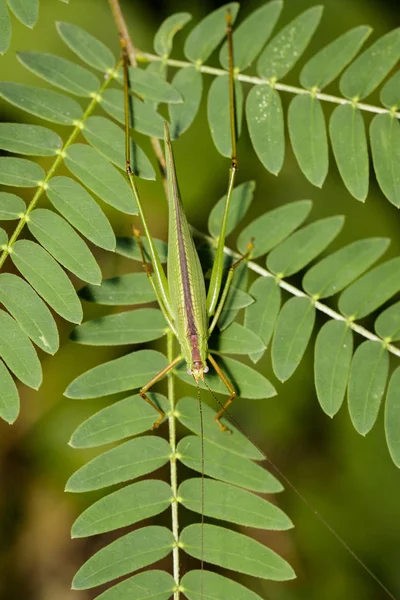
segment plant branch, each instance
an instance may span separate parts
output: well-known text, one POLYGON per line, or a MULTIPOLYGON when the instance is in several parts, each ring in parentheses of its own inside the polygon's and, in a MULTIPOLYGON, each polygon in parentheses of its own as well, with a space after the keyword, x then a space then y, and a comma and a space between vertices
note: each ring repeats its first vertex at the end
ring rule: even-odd
POLYGON ((97 93, 94 93, 91 101, 80 120, 75 122, 73 130, 63 146, 47 173, 44 180, 40 182, 40 184, 28 206, 25 212, 21 217, 17 225, 0 257, 0 268, 2 267, 7 257, 12 251, 12 246, 17 240, 25 225, 29 220, 29 215, 35 207, 42 195, 48 187, 48 182, 54 174, 57 169, 62 163, 66 155, 67 150, 82 130, 87 119, 92 113, 101 100, 101 96, 104 91, 110 84, 113 79, 117 77, 118 71, 122 63, 119 62, 112 71, 107 74, 107 77, 97 93))
MULTIPOLYGON (((176 420, 175 411, 176 407, 174 374, 172 369, 167 375, 168 385, 169 414, 168 418, 169 428, 169 441, 171 449, 170 466, 170 480, 173 498, 171 503, 172 523, 172 531, 175 542, 173 549, 173 575, 176 586, 174 593, 174 600, 179 600, 180 594, 179 588, 180 584, 179 542, 178 496, 177 458, 176 457, 176 420)), ((168 363, 172 362, 174 358, 174 334, 169 330, 167 336, 167 353, 168 363)))
MULTIPOLYGON (((333 319, 345 322, 348 327, 363 337, 369 340, 381 343, 387 351, 400 358, 400 349, 357 323, 350 318, 348 318, 309 295, 308 294, 270 272, 251 260, 247 262, 248 268, 254 272, 264 277, 270 277, 274 278, 279 286, 286 291, 294 296, 307 298, 312 302, 316 309, 333 319)), ((193 234, 199 238, 214 244, 215 240, 209 236, 193 228, 192 229, 193 234)), ((242 255, 225 246, 224 253, 236 260, 241 258, 242 255)))
MULTIPOLYGON (((364 111, 379 114, 389 114, 400 120, 400 113, 387 108, 375 106, 360 102, 354 102, 353 100, 299 87, 289 85, 271 80, 239 73, 236 77, 237 80, 255 85, 268 85, 277 90, 297 95, 302 94, 309 94, 323 101, 341 105, 344 104, 350 104, 364 111)), ((190 62, 165 58, 155 55, 136 50, 136 60, 142 62, 155 62, 164 61, 166 65, 178 68, 186 68, 196 66, 200 72, 217 76, 228 75, 228 71, 222 69, 210 67, 206 65, 195 65, 190 62)))

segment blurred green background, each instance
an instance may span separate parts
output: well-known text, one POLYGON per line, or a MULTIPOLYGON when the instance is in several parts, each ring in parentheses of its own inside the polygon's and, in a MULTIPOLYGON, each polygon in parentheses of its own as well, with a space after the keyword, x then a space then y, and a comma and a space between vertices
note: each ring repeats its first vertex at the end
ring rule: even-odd
MULTIPOLYGON (((73 495, 62 492, 69 475, 96 452, 75 450, 66 445, 76 424, 111 400, 74 401, 63 398, 63 391, 74 377, 96 364, 121 354, 124 349, 101 349, 75 345, 67 339, 72 328, 60 321, 62 346, 56 357, 43 356, 44 384, 38 393, 21 386, 22 414, 13 427, 0 423, 0 600, 88 600, 98 595, 93 591, 71 592, 69 583, 78 567, 95 551, 117 536, 119 532, 87 540, 70 540, 69 528, 80 511, 96 498, 96 494, 73 495)), ((318 407, 313 381, 313 342, 304 360, 289 382, 282 386, 271 373, 269 356, 259 364, 278 390, 278 396, 265 401, 237 401, 232 412, 253 438, 384 583, 400 598, 400 475, 390 459, 384 440, 382 410, 377 425, 365 439, 352 428, 345 405, 333 422, 318 407)), ((297 571, 298 580, 282 584, 237 578, 269 600, 375 600, 387 598, 384 592, 322 525, 289 488, 276 500, 297 526, 286 533, 255 532, 255 536, 285 556, 297 571)), ((346 226, 328 251, 365 236, 389 236, 393 240, 385 259, 400 253, 399 214, 380 193, 373 179, 365 206, 350 196, 338 176, 332 157, 330 173, 321 191, 308 183, 300 172, 288 144, 283 172, 276 179, 265 171, 254 154, 245 131, 239 143, 239 181, 257 180, 256 197, 246 222, 268 209, 303 197, 315 200, 311 220, 335 214, 346 214, 346 226)), ((57 0, 41 0, 39 23, 31 32, 13 19, 12 47, 0 61, 1 79, 45 86, 19 64, 14 53, 19 50, 40 50, 75 59, 56 33, 55 21, 67 21, 79 25, 106 43, 118 56, 118 38, 111 20, 107 0, 71 0, 69 6, 57 0)), ((181 189, 190 222, 205 231, 210 208, 225 191, 229 161, 217 154, 205 123, 206 111, 204 102, 192 128, 175 145, 181 189)), ((322 23, 308 49, 305 58, 348 29, 361 23, 374 26, 373 40, 399 23, 399 3, 380 0, 324 0, 325 11, 322 23)), ((152 52, 152 39, 161 21, 173 12, 183 10, 191 12, 195 19, 185 28, 187 33, 194 22, 218 6, 217 2, 195 0, 143 1, 121 1, 136 46, 152 52)), ((140 182, 153 234, 165 238, 167 222, 166 206, 160 182, 140 182)), ((105 277, 132 270, 132 262, 96 250, 105 277)), ((279 26, 314 3, 310 0, 287 0, 279 26)), ((117 234, 130 234, 131 220, 109 209, 108 213, 117 234)), ((36 121, 3 102, 1 106, 1 121, 36 121)), ((85 304, 85 319, 109 311, 85 304)), ((244 1, 239 18, 249 14, 260 2, 244 1)), ((176 37, 174 56, 180 57, 185 32, 176 37)), ((285 79, 296 86, 300 66, 285 79)), ((157 521, 170 524, 168 511, 157 521)), ((367 101, 379 102, 377 93, 367 101)), ((325 113, 328 117, 333 107, 325 106, 325 113)), ((283 94, 285 108, 291 98, 283 94)), ((206 90, 211 80, 204 78, 206 90)))

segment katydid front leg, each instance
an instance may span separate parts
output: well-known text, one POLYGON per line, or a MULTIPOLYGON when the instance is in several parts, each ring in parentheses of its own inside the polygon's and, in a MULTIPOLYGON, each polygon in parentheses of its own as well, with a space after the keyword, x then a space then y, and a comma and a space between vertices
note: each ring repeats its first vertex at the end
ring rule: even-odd
POLYGON ((148 398, 147 393, 153 385, 159 381, 180 362, 181 362, 182 358, 181 356, 178 356, 168 365, 163 369, 153 378, 144 386, 141 389, 139 393, 141 397, 159 413, 159 417, 152 426, 152 430, 156 429, 161 423, 165 415, 165 414, 153 401, 148 398))

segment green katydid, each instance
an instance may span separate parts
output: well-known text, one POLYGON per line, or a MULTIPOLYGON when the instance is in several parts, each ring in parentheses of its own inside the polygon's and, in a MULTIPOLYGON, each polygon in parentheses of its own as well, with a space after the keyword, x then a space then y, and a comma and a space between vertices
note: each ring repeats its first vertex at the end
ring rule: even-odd
POLYGON ((140 390, 140 394, 160 415, 153 427, 157 428, 165 415, 147 396, 148 390, 183 359, 187 362, 188 372, 197 382, 209 371, 208 360, 226 387, 229 394, 228 400, 215 417, 222 430, 226 427, 219 421, 225 409, 236 396, 235 388, 218 365, 208 348, 208 340, 217 323, 231 284, 234 270, 250 253, 252 246, 250 241, 247 253, 231 266, 223 288, 222 287, 225 234, 230 202, 237 168, 233 57, 232 38, 232 19, 229 12, 226 17, 229 60, 229 83, 232 150, 228 189, 223 219, 207 295, 200 262, 181 200, 175 167, 173 152, 167 122, 165 126, 166 171, 168 186, 169 218, 168 257, 167 268, 168 280, 165 274, 148 228, 130 164, 129 120, 129 92, 128 55, 122 39, 125 87, 125 106, 127 174, 136 200, 148 243, 153 273, 147 265, 138 230, 134 230, 142 255, 142 261, 159 304, 169 326, 180 343, 182 354, 177 357, 140 390))

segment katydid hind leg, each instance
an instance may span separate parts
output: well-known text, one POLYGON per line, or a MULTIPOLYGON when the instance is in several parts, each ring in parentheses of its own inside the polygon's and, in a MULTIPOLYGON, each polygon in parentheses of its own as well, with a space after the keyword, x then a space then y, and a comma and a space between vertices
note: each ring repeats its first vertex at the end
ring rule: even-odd
POLYGON ((209 354, 208 358, 210 362, 214 368, 218 376, 224 384, 228 391, 230 395, 228 399, 222 406, 219 412, 215 415, 215 420, 222 431, 230 431, 227 427, 221 423, 220 419, 223 417, 226 410, 237 396, 236 392, 232 384, 228 378, 219 366, 213 356, 209 354))

